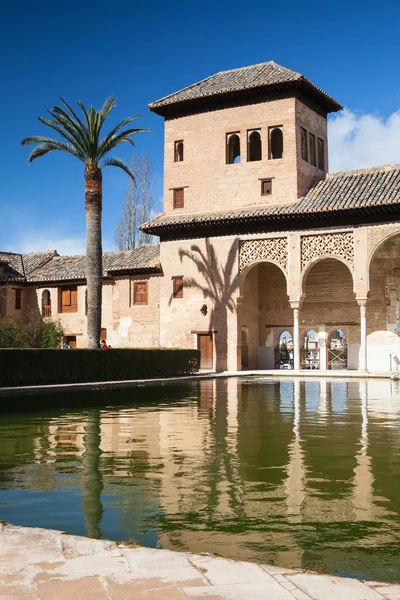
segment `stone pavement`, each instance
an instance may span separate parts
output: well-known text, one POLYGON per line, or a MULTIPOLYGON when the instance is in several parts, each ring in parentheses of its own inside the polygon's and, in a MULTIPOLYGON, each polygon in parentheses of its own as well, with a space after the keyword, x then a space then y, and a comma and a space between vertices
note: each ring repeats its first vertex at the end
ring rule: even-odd
POLYGON ((330 599, 347 600, 377 600, 381 599, 400 600, 400 585, 365 582, 302 571, 228 560, 210 555, 200 555, 139 547, 69 535, 59 531, 21 527, 0 523, 0 600, 9 600, 294 600, 326 600, 330 599))

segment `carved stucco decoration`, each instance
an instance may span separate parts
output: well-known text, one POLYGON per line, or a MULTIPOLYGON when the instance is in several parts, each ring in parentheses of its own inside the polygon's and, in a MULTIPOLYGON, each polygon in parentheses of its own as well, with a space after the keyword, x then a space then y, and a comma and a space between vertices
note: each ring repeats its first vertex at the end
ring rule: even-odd
POLYGON ((288 242, 286 237, 280 237, 278 238, 272 238, 241 241, 240 243, 239 262, 239 270, 241 271, 247 266, 255 262, 263 260, 272 261, 280 265, 286 273, 287 272, 288 256, 288 242))
POLYGON ((373 227, 368 229, 368 261, 370 260, 374 253, 381 244, 383 242, 391 237, 391 235, 398 234, 400 233, 400 224, 392 224, 394 225, 379 226, 373 227))
POLYGON ((347 232, 340 232, 320 234, 301 236, 301 262, 303 270, 312 260, 320 257, 331 256, 336 256, 344 259, 353 271, 354 265, 354 238, 352 230, 347 232))

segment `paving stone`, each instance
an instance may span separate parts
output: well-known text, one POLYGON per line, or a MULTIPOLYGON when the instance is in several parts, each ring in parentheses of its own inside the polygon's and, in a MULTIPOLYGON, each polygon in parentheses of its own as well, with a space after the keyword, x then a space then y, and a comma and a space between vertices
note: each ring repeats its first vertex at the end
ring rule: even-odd
POLYGON ((380 587, 379 587, 374 588, 377 592, 381 594, 391 600, 400 600, 400 585, 393 585, 383 586, 380 583, 380 587))
POLYGON ((323 575, 299 574, 287 578, 299 588, 310 596, 314 600, 326 600, 331 598, 337 600, 382 600, 382 596, 373 589, 354 579, 350 579, 323 575))
POLYGON ((293 600, 293 596, 276 582, 272 582, 223 585, 199 588, 195 587, 189 588, 183 587, 183 590, 189 599, 209 600, 210 597, 222 598, 224 600, 293 600))
POLYGON ((295 590, 291 590, 291 593, 293 597, 296 600, 310 600, 310 596, 309 595, 304 593, 303 591, 297 589, 295 590))
POLYGON ((144 580, 134 578, 131 573, 125 573, 121 575, 106 577, 104 579, 104 583, 113 600, 132 600, 133 593, 136 600, 136 594, 153 593, 157 599, 159 594, 164 591, 177 588, 173 584, 164 582, 159 578, 144 579, 144 580))
POLYGON ((22 587, 15 585, 4 585, 0 584, 0 600, 37 600, 37 596, 36 591, 33 587, 27 588, 22 587))
POLYGON ((188 560, 197 567, 212 584, 219 585, 239 583, 252 583, 273 581, 273 577, 256 564, 244 562, 236 562, 231 560, 214 557, 208 557, 193 555, 188 560))
POLYGON ((161 553, 160 550, 144 548, 138 548, 134 549, 123 549, 123 554, 129 564, 130 569, 134 577, 141 579, 152 578, 156 577, 161 579, 165 582, 169 582, 177 585, 181 583, 187 585, 191 582, 189 585, 208 585, 207 581, 199 571, 190 563, 186 554, 164 550, 161 553))
POLYGON ((274 576, 277 575, 287 575, 285 574, 291 575, 299 573, 301 573, 304 571, 301 569, 292 569, 274 566, 275 565, 260 565, 262 569, 266 571, 268 573, 274 576))
POLYGON ((38 582, 38 596, 40 600, 110 600, 110 597, 102 585, 99 578, 86 577, 73 581, 65 581, 61 580, 42 582, 38 582))

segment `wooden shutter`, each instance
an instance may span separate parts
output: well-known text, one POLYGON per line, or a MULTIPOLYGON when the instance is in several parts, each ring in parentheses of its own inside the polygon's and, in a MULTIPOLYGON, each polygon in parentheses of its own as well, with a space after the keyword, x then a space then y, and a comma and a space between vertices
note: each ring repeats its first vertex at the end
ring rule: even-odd
POLYGON ((178 209, 184 207, 184 188, 178 188, 173 190, 173 207, 178 209))
POLYGON ((77 288, 72 288, 70 289, 71 301, 71 311, 73 310, 77 311, 78 303, 78 301, 77 288))
POLYGON ((20 310, 21 309, 22 291, 21 289, 15 289, 15 308, 16 310, 20 310))
POLYGON ((173 280, 173 294, 174 298, 183 298, 183 277, 174 277, 173 280))
POLYGON ((66 288, 62 289, 62 306, 65 307, 69 307, 71 304, 71 291, 69 288, 66 288))
POLYGON ((101 340, 106 340, 107 338, 107 329, 105 328, 101 328, 100 339, 101 340))
POLYGON ((315 137, 314 135, 310 133, 309 136, 309 141, 310 159, 310 163, 314 166, 316 166, 316 150, 315 137))
POLYGON ((147 305, 148 303, 148 282, 134 282, 134 304, 138 305, 147 305))
POLYGON ((301 128, 301 158, 306 161, 308 161, 308 152, 307 135, 307 131, 303 128, 301 128))
POLYGON ((77 312, 78 308, 78 303, 77 286, 72 286, 70 287, 60 288, 61 301, 60 304, 60 312, 77 312))
POLYGON ((318 137, 317 142, 317 146, 318 164, 318 168, 322 170, 326 169, 325 168, 324 163, 324 141, 318 137))

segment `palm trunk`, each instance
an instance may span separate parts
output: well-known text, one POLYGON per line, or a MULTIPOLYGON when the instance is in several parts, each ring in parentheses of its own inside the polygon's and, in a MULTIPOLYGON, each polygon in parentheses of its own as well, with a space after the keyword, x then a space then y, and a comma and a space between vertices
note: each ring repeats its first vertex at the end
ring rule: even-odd
POLYGON ((100 344, 101 324, 102 290, 102 232, 101 228, 102 214, 102 171, 94 164, 87 164, 85 171, 85 198, 86 220, 86 268, 87 290, 87 324, 88 348, 99 348, 100 344))

